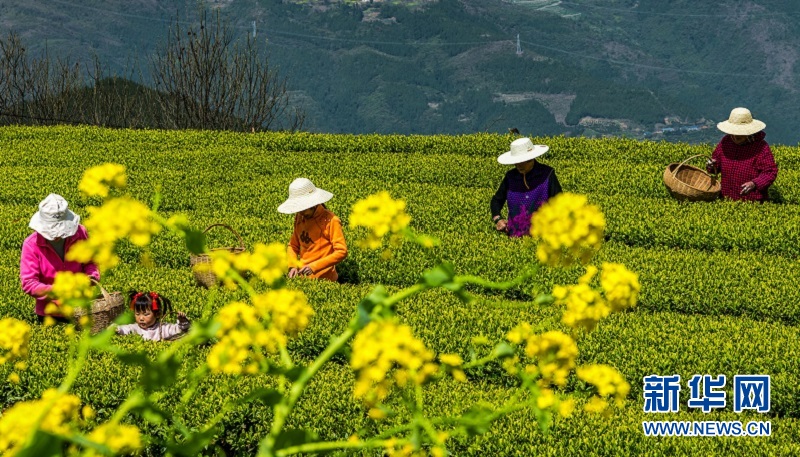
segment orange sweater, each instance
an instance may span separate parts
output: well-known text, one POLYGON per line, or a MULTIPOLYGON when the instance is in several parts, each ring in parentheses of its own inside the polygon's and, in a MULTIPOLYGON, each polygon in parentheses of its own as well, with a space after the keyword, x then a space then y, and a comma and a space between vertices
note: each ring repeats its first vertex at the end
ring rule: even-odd
POLYGON ((290 260, 299 258, 301 266, 309 266, 314 273, 310 277, 328 279, 335 282, 338 278, 338 274, 334 266, 347 257, 347 248, 340 219, 330 211, 320 205, 312 218, 305 220, 299 213, 295 215, 294 230, 287 251, 290 260))

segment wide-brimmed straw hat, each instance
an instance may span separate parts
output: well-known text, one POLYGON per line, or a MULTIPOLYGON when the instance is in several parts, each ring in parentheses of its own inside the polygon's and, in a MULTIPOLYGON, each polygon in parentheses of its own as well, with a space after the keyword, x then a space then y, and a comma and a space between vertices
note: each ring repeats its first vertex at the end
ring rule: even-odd
POLYGON ((39 205, 39 211, 34 214, 30 220, 29 227, 37 232, 47 239, 52 241, 57 238, 66 238, 70 237, 76 233, 78 229, 80 220, 80 216, 68 209, 68 203, 62 196, 55 194, 49 194, 39 205))
POLYGON ((548 151, 549 147, 545 145, 534 145, 530 139, 531 138, 521 138, 511 142, 510 150, 499 156, 497 160, 500 164, 511 165, 528 161, 540 156, 548 151))
POLYGON ((761 131, 766 127, 765 123, 759 120, 753 119, 751 112, 745 108, 739 107, 732 110, 728 120, 717 124, 717 128, 724 133, 735 135, 751 135, 761 131))
POLYGON ((278 207, 279 212, 285 214, 293 214, 326 202, 332 198, 333 194, 322 189, 317 188, 309 179, 303 178, 297 178, 289 185, 289 198, 278 207))

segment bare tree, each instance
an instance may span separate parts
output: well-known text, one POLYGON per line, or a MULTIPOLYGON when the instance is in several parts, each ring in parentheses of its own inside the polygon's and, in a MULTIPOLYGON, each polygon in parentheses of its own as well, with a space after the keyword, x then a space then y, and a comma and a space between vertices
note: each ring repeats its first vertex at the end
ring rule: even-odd
POLYGON ((183 28, 178 20, 170 27, 166 44, 151 58, 151 72, 168 128, 185 128, 254 131, 285 129, 295 130, 300 128, 304 119, 303 113, 291 106, 286 80, 270 67, 268 59, 259 49, 255 40, 248 35, 244 42, 235 40, 227 23, 223 23, 218 11, 214 20, 209 22, 207 11, 201 11, 199 25, 183 28))
POLYGON ((11 32, 6 39, 0 39, 0 119, 3 123, 46 124, 79 122, 83 111, 82 101, 68 96, 84 87, 84 83, 81 77, 79 63, 73 63, 67 58, 59 58, 52 62, 46 51, 42 57, 29 57, 18 35, 11 32))

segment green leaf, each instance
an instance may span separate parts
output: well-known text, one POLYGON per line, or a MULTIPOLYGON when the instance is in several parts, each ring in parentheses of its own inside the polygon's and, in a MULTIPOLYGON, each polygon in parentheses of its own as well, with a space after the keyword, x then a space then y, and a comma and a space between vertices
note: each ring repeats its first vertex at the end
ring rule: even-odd
POLYGON ((112 339, 115 334, 114 328, 108 328, 103 331, 95 335, 91 336, 89 341, 90 347, 103 350, 110 349, 112 339))
POLYGON ((388 296, 386 289, 382 286, 378 286, 373 289, 371 293, 362 299, 357 306, 357 316, 355 324, 357 330, 362 328, 368 324, 372 319, 372 313, 376 306, 384 302, 384 301, 388 296))
POLYGON ((203 232, 196 229, 186 228, 184 231, 184 237, 186 246, 190 253, 197 255, 202 254, 205 250, 206 243, 205 240, 205 236, 203 232))
POLYGON ((510 357, 514 355, 516 351, 511 345, 505 342, 499 342, 493 350, 493 355, 497 357, 504 358, 510 357))
POLYGON ((549 305, 554 303, 556 298, 549 294, 542 294, 537 296, 536 296, 533 302, 536 305, 549 305))
POLYGON ((37 430, 29 446, 21 450, 14 455, 21 457, 38 457, 61 456, 64 439, 43 431, 37 430))
POLYGON ((492 410, 485 407, 476 405, 471 407, 460 419, 461 424, 465 427, 466 432, 470 435, 480 435, 489 431, 492 421, 492 410))
POLYGON ((451 282, 454 277, 454 269, 451 263, 445 262, 427 271, 423 275, 423 282, 431 287, 438 287, 451 282))
POLYGON ((202 452, 214 438, 219 431, 218 426, 213 426, 207 430, 189 435, 185 441, 178 443, 171 443, 167 445, 167 449, 172 453, 179 456, 193 457, 202 453, 202 452))
POLYGON ((313 442, 318 440, 317 436, 313 431, 302 429, 284 429, 278 436, 275 441, 274 450, 278 450, 289 447, 313 442))
POLYGON ((305 371, 305 367, 301 366, 297 366, 285 371, 284 375, 292 382, 296 381, 305 371))
POLYGON ((269 407, 271 407, 279 403, 283 399, 283 395, 275 389, 267 388, 257 388, 252 391, 246 396, 239 400, 239 404, 245 404, 256 401, 261 403, 269 407))

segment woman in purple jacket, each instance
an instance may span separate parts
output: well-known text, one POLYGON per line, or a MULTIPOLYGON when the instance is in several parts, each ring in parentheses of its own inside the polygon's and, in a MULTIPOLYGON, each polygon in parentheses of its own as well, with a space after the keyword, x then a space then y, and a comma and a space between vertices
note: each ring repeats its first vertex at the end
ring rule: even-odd
POLYGON ((45 312, 46 306, 51 302, 57 305, 61 304, 49 298, 48 294, 51 290, 56 273, 61 271, 82 272, 99 282, 100 272, 94 263, 83 264, 65 260, 66 254, 76 242, 87 238, 86 228, 79 224, 80 217, 69 209, 66 200, 58 194, 49 194, 39 205, 39 211, 30 219, 29 227, 36 231, 26 238, 22 247, 20 265, 20 278, 23 291, 36 299, 35 312, 40 323, 48 315, 60 321, 67 321, 61 314, 45 312))
POLYGON ((510 151, 498 156, 498 162, 505 165, 514 165, 515 167, 506 173, 490 204, 492 220, 495 225, 496 230, 507 232, 509 236, 516 237, 524 236, 530 232, 531 216, 543 204, 550 198, 561 192, 561 187, 553 168, 534 160, 548 151, 550 147, 543 145, 534 145, 529 138, 520 138, 511 143, 510 151), (508 207, 508 219, 503 219, 500 213, 505 203, 508 207))

